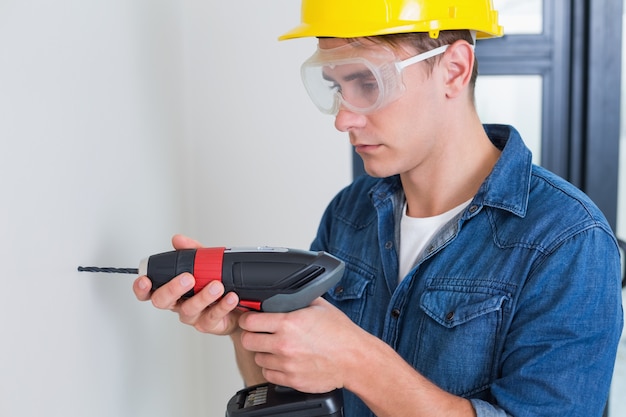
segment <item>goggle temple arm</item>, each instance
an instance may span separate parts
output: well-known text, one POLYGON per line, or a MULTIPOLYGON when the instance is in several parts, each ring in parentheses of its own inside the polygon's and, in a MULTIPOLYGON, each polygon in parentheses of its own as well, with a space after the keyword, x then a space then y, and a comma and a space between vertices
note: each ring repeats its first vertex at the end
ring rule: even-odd
POLYGON ((417 55, 402 61, 396 63, 396 67, 400 70, 404 69, 406 67, 425 60, 443 53, 444 53, 450 45, 444 45, 434 49, 417 55))
MULTIPOLYGON (((397 63, 396 64, 397 69, 400 71, 406 67, 411 65, 428 59, 443 53, 448 49, 449 45, 444 45, 434 49, 417 55, 397 63)), ((476 31, 471 31, 474 44, 470 46, 475 50, 476 35, 476 31)))

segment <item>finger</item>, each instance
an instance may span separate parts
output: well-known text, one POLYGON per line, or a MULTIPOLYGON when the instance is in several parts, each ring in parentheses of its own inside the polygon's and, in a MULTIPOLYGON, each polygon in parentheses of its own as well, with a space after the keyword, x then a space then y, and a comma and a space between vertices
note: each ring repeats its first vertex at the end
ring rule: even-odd
POLYGON ((280 386, 292 386, 296 384, 291 383, 287 375, 282 372, 278 371, 272 369, 262 368, 262 375, 267 381, 280 386))
POLYGON ((241 342, 243 347, 247 350, 253 352, 270 354, 283 356, 288 349, 289 349, 288 342, 281 342, 279 338, 273 334, 269 333, 261 333, 251 332, 244 330, 241 335, 241 342))
POLYGON ((275 333, 280 328, 280 324, 284 316, 284 313, 267 313, 249 312, 242 315, 239 320, 239 326, 244 330, 254 333, 275 333))
POLYGON ((261 368, 265 370, 270 370, 279 372, 287 374, 289 372, 285 368, 285 364, 280 358, 273 354, 265 353, 260 353, 256 352, 254 356, 255 363, 261 368))
POLYGON ((235 312, 239 299, 235 293, 230 293, 225 295, 221 300, 205 310, 198 318, 193 325, 196 330, 204 333, 229 334, 233 332, 237 326, 237 322, 236 317, 231 319, 227 318, 229 314, 239 314, 235 312))
POLYGON ((200 291, 192 297, 184 302, 180 309, 181 319, 184 323, 188 324, 201 314, 208 307, 217 301, 224 293, 224 287, 222 283, 218 281, 212 281, 200 291))
POLYGON ((133 290, 137 299, 141 301, 146 301, 150 299, 151 294, 151 290, 152 284, 149 278, 145 276, 141 276, 135 280, 133 284, 133 290))
POLYGON ((195 281, 194 277, 188 273, 183 273, 157 289, 153 293, 151 297, 152 303, 156 308, 163 309, 171 309, 175 308, 178 300, 186 293, 193 288, 195 281))
POLYGON ((195 249, 203 247, 199 242, 193 239, 181 234, 177 234, 172 237, 172 244, 175 249, 195 249))

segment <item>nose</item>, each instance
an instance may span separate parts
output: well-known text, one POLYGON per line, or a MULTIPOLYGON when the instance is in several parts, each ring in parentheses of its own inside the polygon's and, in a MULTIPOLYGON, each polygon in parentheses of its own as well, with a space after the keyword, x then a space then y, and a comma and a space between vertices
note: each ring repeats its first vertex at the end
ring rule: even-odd
POLYGON ((338 131, 343 132, 348 132, 354 129, 364 127, 366 122, 366 116, 362 114, 356 113, 347 109, 343 106, 341 106, 335 117, 335 127, 338 131))

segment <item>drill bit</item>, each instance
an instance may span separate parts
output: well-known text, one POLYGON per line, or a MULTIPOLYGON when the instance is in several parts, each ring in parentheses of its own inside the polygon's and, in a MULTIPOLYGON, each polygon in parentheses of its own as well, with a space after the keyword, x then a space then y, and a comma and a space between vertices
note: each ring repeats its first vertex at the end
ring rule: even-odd
POLYGON ((77 271, 84 272, 97 272, 110 273, 133 274, 138 274, 139 272, 138 268, 125 268, 103 267, 85 267, 79 266, 77 271))

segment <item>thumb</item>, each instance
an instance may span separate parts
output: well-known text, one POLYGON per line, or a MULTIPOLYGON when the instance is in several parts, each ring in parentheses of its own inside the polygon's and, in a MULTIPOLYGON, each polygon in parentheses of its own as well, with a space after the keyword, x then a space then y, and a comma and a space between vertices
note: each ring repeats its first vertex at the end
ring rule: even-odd
POLYGON ((202 244, 195 240, 184 235, 177 234, 172 237, 172 244, 175 249, 195 249, 203 247, 202 244))

